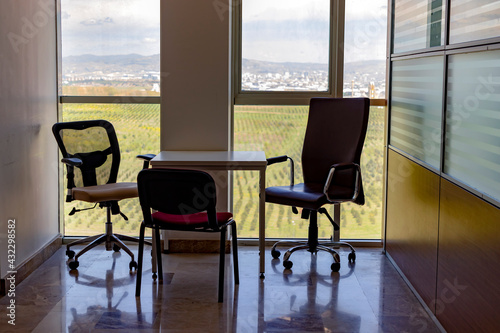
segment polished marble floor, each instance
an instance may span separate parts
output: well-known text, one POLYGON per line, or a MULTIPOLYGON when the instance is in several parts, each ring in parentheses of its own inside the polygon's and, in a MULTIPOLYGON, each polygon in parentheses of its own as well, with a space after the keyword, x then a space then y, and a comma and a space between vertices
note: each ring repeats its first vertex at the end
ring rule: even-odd
POLYGON ((129 257, 120 253, 107 252, 100 246, 80 258, 80 264, 77 275, 67 267, 65 251, 63 247, 16 288, 16 327, 7 323, 7 305, 10 300, 6 295, 0 299, 0 332, 236 332, 440 332, 380 249, 358 249, 356 264, 349 266, 347 262, 347 251, 341 251, 342 268, 339 273, 330 273, 331 256, 324 252, 314 255, 304 251, 294 253, 292 257, 294 264, 291 271, 284 271, 282 264, 266 253, 266 279, 260 279, 258 272, 258 248, 249 246, 239 248, 240 286, 234 286, 231 256, 227 255, 225 294, 223 303, 217 303, 218 254, 163 254, 164 280, 162 286, 151 281, 151 260, 145 260, 141 298, 135 298, 135 274, 130 274, 128 269, 129 257))

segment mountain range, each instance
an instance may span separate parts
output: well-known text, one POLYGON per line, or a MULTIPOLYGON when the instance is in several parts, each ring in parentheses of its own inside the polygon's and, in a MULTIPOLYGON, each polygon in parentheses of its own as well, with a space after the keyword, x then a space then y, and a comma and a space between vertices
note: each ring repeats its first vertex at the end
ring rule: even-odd
MULTIPOLYGON (((138 54, 116 55, 99 56, 97 55, 86 54, 77 56, 68 56, 63 58, 63 74, 67 74, 74 73, 81 74, 97 72, 110 73, 121 72, 119 73, 136 74, 146 72, 160 72, 160 54, 144 56, 138 54)), ((242 64, 243 73, 260 74, 271 73, 327 71, 328 67, 327 64, 313 63, 285 62, 283 63, 243 59, 242 64)), ((364 74, 369 73, 372 78, 378 81, 385 81, 385 60, 371 60, 369 61, 347 62, 344 64, 345 81, 349 81, 364 74)))

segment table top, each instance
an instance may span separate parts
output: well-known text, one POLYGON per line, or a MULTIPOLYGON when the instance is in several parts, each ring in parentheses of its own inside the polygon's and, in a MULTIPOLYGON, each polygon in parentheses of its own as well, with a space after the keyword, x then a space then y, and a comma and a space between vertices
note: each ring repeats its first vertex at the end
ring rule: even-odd
POLYGON ((264 151, 161 151, 157 156, 150 161, 151 167, 177 167, 175 166, 182 167, 222 167, 230 169, 244 168, 259 169, 265 169, 267 165, 266 157, 264 151))

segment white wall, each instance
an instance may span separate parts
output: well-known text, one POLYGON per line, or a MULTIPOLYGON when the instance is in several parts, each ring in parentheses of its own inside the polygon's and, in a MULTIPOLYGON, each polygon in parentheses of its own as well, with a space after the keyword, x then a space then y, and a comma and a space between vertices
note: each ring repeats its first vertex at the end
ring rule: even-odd
POLYGON ((166 0, 161 3, 161 150, 229 150, 230 86, 229 82, 230 52, 230 15, 229 0, 166 0))
POLYGON ((58 212, 58 163, 57 147, 51 132, 51 125, 57 121, 56 51, 55 0, 0 0, 0 7, 0 198, 0 275, 3 279, 8 271, 7 252, 7 223, 9 219, 16 219, 16 263, 20 264, 42 248, 59 233, 58 212))
MULTIPOLYGON (((230 0, 163 0, 161 4, 161 150, 230 150, 230 110, 231 106, 230 65, 231 11, 230 0)), ((211 173, 217 181, 217 207, 221 210, 228 210, 228 189, 227 172, 211 173)), ((169 232, 167 238, 193 238, 193 233, 169 232)), ((218 235, 197 234, 196 239, 217 239, 218 235)))

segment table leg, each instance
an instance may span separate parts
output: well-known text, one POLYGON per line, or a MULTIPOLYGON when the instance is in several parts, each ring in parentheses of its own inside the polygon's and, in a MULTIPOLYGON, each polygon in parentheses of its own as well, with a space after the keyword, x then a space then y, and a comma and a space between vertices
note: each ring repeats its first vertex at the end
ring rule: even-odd
MULTIPOLYGON (((156 246, 156 241, 160 241, 161 240, 157 240, 155 234, 154 229, 150 229, 152 230, 152 270, 153 276, 156 276, 157 272, 157 263, 156 246)), ((161 258, 161 254, 160 254, 157 256, 161 258)))
POLYGON ((264 278, 265 268, 265 169, 259 171, 260 178, 259 183, 259 244, 260 266, 260 278, 264 278))

